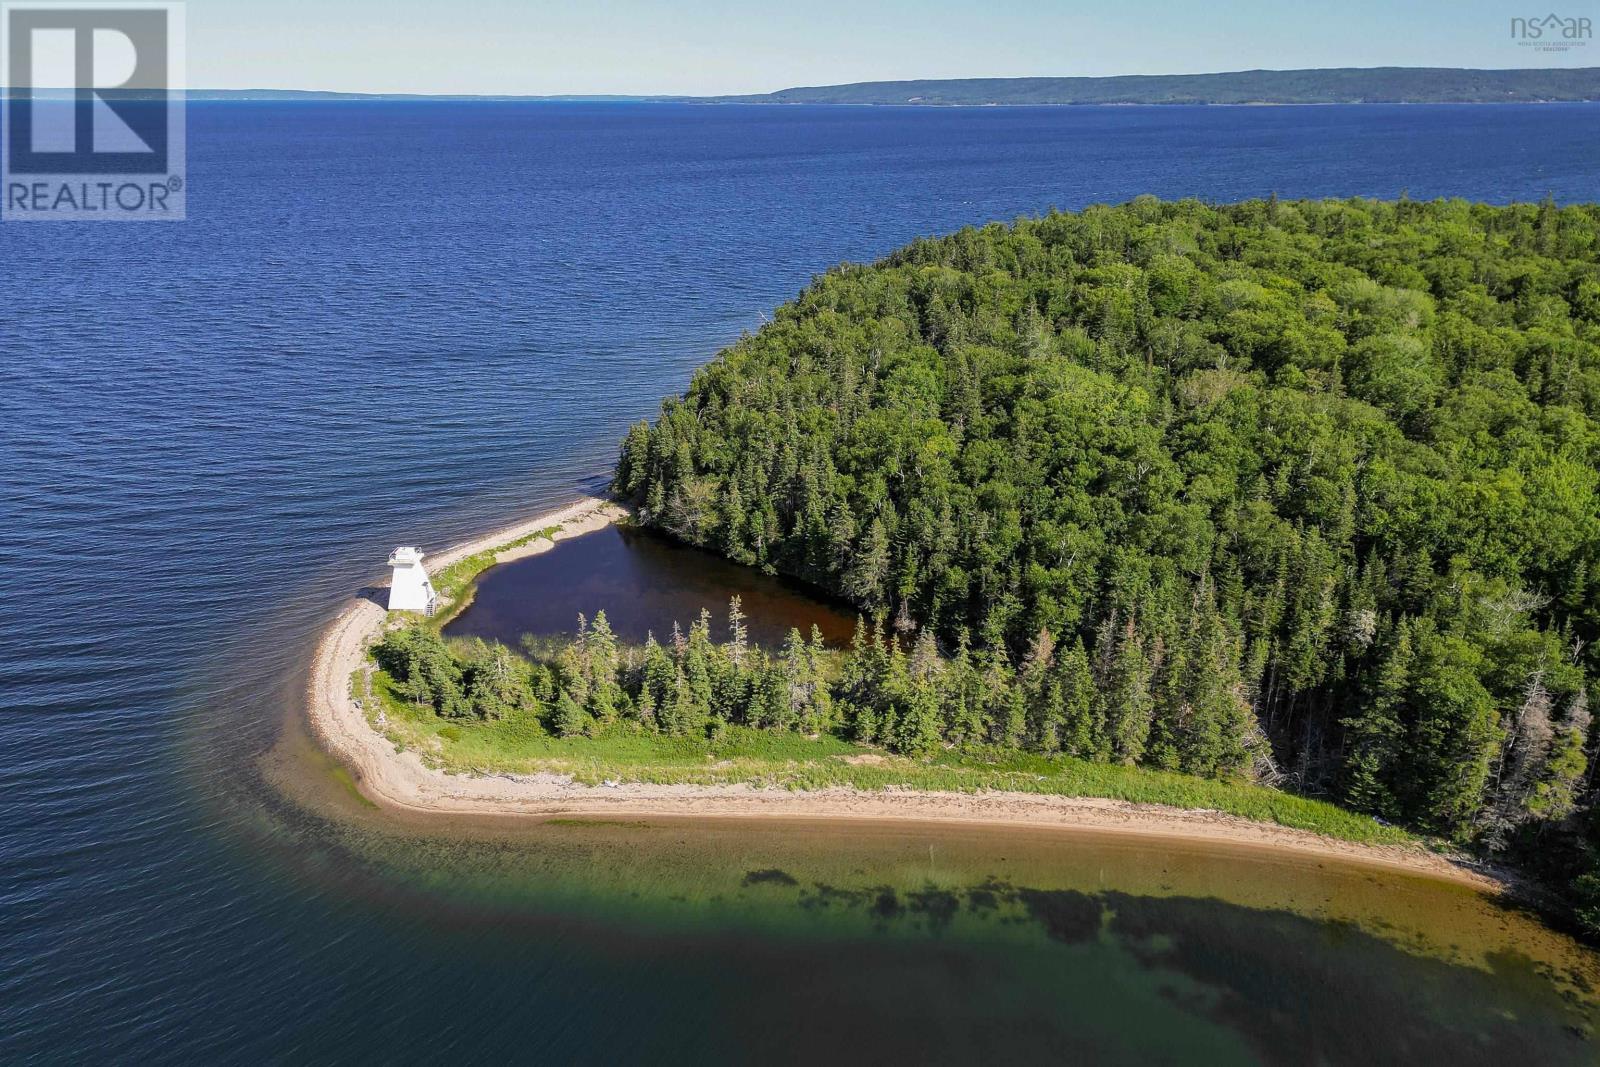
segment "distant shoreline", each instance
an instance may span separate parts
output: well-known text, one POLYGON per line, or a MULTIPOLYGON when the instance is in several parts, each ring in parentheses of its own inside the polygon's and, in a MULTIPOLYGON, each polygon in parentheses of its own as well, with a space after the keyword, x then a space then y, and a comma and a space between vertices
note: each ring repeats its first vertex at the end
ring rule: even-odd
MULTIPOLYGON (((289 93, 257 95, 190 92, 184 95, 186 104, 248 104, 252 103, 359 104, 432 103, 591 105, 674 105, 713 108, 726 107, 939 110, 1152 108, 1157 109, 1239 109, 1348 107, 1417 107, 1600 106, 1600 97, 1579 99, 1457 100, 1261 101, 1134 101, 992 102, 984 103, 861 101, 775 100, 632 97, 545 97, 289 93)), ((12 98, 0 91, 0 101, 12 98)))
MULTIPOLYGON (((1508 883, 1419 847, 1361 844, 1209 810, 1190 810, 1104 799, 1003 792, 970 793, 899 790, 868 791, 838 787, 808 791, 758 788, 747 785, 658 785, 637 783, 585 786, 564 775, 452 774, 425 766, 417 751, 400 751, 373 727, 351 693, 351 681, 388 616, 373 594, 350 602, 324 631, 313 654, 307 696, 308 718, 323 746, 350 771, 361 794, 381 808, 404 814, 545 819, 560 816, 798 819, 931 822, 1003 825, 1123 834, 1280 853, 1395 870, 1464 884, 1483 892, 1504 891, 1508 883)), ((626 514, 618 505, 591 497, 427 557, 434 574, 468 557, 493 552, 495 565, 551 550, 558 542, 602 529, 626 514), (562 527, 550 536, 536 536, 555 526, 562 527)))
MULTIPOLYGON (((586 103, 788 104, 915 107, 1240 106, 1526 103, 1600 103, 1600 67, 1534 67, 1530 68, 1346 67, 1105 76, 908 79, 783 88, 772 92, 739 94, 603 93, 518 94, 514 93, 379 93, 254 87, 243 89, 199 88, 183 93, 188 101, 511 102, 586 103)), ((145 94, 123 91, 117 95, 134 100, 145 94)))

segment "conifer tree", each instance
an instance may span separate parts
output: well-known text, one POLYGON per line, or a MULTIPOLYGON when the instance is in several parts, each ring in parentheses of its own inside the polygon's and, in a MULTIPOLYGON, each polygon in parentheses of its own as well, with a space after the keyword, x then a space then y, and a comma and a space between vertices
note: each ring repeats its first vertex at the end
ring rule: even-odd
POLYGON ((741 667, 748 648, 748 640, 747 619, 742 610, 741 598, 736 595, 730 598, 728 613, 728 627, 729 639, 727 645, 728 655, 735 667, 741 667))
POLYGON ((951 659, 945 664, 942 707, 945 737, 958 744, 981 741, 985 733, 983 714, 982 681, 973 663, 967 632, 963 629, 958 633, 955 651, 951 659))
POLYGON ((1410 766, 1407 815, 1419 826, 1464 840, 1484 798, 1492 761, 1503 737, 1494 700, 1480 680, 1485 668, 1482 652, 1461 637, 1428 632, 1417 640, 1410 697, 1414 707, 1427 709, 1427 716, 1414 716, 1408 737, 1410 766))
POLYGON ((1545 671, 1541 668, 1534 670, 1525 684, 1522 702, 1514 714, 1506 735, 1495 796, 1478 817, 1484 839, 1490 848, 1504 848, 1507 837, 1516 827, 1532 818, 1542 799, 1535 791, 1546 781, 1546 772, 1556 731, 1551 720, 1553 701, 1544 683, 1545 671))
POLYGON ((674 664, 670 655, 655 639, 653 634, 647 634, 643 660, 640 700, 640 719, 648 724, 652 717, 656 718, 664 732, 675 732, 666 727, 666 720, 661 716, 669 714, 668 710, 674 698, 680 672, 674 664))
POLYGON ((1110 736, 1112 757, 1119 763, 1136 764, 1144 754, 1150 731, 1152 709, 1151 674, 1142 641, 1131 617, 1124 625, 1111 662, 1105 696, 1107 727, 1110 736))
POLYGON ((891 565, 889 537, 881 517, 873 517, 845 576, 844 586, 847 597, 871 611, 877 611, 887 603, 886 590, 891 565))
POLYGON ((1249 762, 1247 743, 1256 723, 1244 696, 1237 647, 1216 607, 1210 583, 1204 578, 1196 595, 1190 640, 1182 658, 1185 679, 1183 701, 1189 712, 1178 733, 1178 767, 1186 773, 1207 776, 1227 776, 1242 773, 1249 762))
POLYGON ((702 610, 698 619, 691 627, 686 640, 680 662, 689 690, 688 698, 693 709, 693 718, 698 719, 711 715, 713 708, 713 672, 715 664, 714 649, 710 637, 710 616, 708 611, 702 610))
POLYGON ((941 715, 938 692, 931 680, 912 683, 904 699, 904 703, 896 720, 894 737, 897 750, 908 755, 917 756, 927 755, 939 747, 941 740, 941 715))
POLYGON ((1054 675, 1055 659, 1055 640, 1047 628, 1041 628, 1035 636, 1019 667, 1017 683, 1021 689, 1026 710, 1026 738, 1029 744, 1043 751, 1054 752, 1059 750, 1062 719, 1061 690, 1054 675))
POLYGON ((1403 715, 1410 684, 1413 656, 1409 626, 1403 623, 1396 630, 1393 645, 1384 656, 1361 712, 1343 721, 1347 734, 1348 753, 1343 791, 1345 801, 1355 809, 1390 819, 1398 818, 1398 803, 1391 782, 1394 769, 1399 761, 1405 730, 1403 715))
POLYGON ((593 724, 592 716, 574 700, 569 692, 563 689, 558 696, 554 716, 554 728, 561 737, 575 737, 586 733, 593 724))
POLYGON ((501 719, 515 711, 524 700, 525 682, 518 664, 508 649, 497 644, 479 653, 473 665, 466 690, 466 697, 474 715, 480 719, 493 720, 501 719))
POLYGON ((1591 722, 1586 691, 1580 690, 1573 697, 1564 716, 1557 727, 1544 770, 1527 803, 1527 810, 1536 818, 1551 822, 1565 819, 1577 809, 1582 782, 1588 767, 1587 743, 1591 722))

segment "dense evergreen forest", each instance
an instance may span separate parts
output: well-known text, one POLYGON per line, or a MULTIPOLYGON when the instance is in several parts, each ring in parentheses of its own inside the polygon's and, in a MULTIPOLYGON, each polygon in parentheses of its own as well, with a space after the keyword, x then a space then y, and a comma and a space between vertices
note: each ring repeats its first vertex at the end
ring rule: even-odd
MULTIPOLYGON (((797 576, 855 603, 877 624, 862 634, 813 722, 778 716, 770 725, 830 726, 896 748, 981 742, 1276 783, 1425 831, 1511 852, 1562 880, 1581 875, 1593 832, 1591 718, 1600 605, 1600 208, 1458 202, 1258 201, 1225 207, 1145 199, 921 240, 872 266, 846 265, 820 277, 761 330, 730 347, 624 442, 613 485, 647 524, 750 565, 797 576)), ((655 656, 654 715, 676 685, 690 636, 655 656)))

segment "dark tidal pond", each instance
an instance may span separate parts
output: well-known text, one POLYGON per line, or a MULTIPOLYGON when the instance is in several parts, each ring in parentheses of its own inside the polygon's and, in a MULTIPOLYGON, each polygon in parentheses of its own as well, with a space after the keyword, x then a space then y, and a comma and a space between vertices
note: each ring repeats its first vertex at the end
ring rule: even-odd
POLYGON ((580 613, 590 619, 603 609, 612 628, 625 642, 643 642, 650 631, 665 642, 676 622, 686 631, 704 609, 711 613, 713 638, 723 639, 730 599, 739 596, 752 642, 778 648, 792 627, 807 635, 815 624, 829 645, 846 646, 853 633, 857 616, 849 605, 829 599, 799 582, 771 576, 645 530, 617 525, 558 544, 550 551, 494 567, 480 576, 472 602, 443 629, 449 637, 478 637, 515 646, 523 635, 573 634, 580 613))

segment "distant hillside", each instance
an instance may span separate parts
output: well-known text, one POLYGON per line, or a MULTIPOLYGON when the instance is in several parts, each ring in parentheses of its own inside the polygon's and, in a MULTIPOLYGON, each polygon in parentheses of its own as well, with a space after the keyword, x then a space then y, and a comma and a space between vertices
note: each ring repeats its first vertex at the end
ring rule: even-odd
POLYGON ((527 95, 370 93, 275 89, 189 89, 185 97, 191 101, 268 101, 272 102, 361 101, 374 102, 435 101, 470 102, 548 101, 583 103, 596 102, 665 102, 687 98, 664 96, 644 96, 613 94, 593 94, 527 95))
POLYGON ((967 105, 1118 104, 1254 104, 1510 102, 1600 101, 1600 68, 1497 70, 1385 67, 1240 72, 1186 75, 1143 75, 1107 77, 1015 78, 890 81, 786 89, 768 94, 721 98, 729 101, 787 103, 967 105))
MULTIPOLYGON (((925 79, 792 88, 762 94, 709 96, 571 94, 539 96, 440 94, 383 94, 280 89, 189 89, 190 101, 376 101, 439 100, 487 102, 528 101, 661 103, 760 103, 982 106, 987 105, 1433 103, 1554 102, 1600 101, 1600 68, 1489 70, 1390 67, 1270 71, 1262 70, 1210 74, 1043 78, 925 79)), ((71 90, 39 90, 36 96, 65 97, 71 90)), ((125 91, 117 95, 136 98, 143 94, 125 91)), ((0 87, 0 99, 12 92, 0 87)))
MULTIPOLYGON (((198 89, 188 89, 184 95, 188 102, 409 102, 422 101, 475 102, 492 102, 647 103, 683 101, 697 102, 701 99, 665 96, 585 95, 574 94, 545 96, 369 93, 286 89, 198 89)), ((38 89, 31 94, 36 99, 68 99, 75 97, 75 89, 38 89)), ((149 99, 159 94, 146 90, 107 90, 102 93, 124 99, 149 99)), ((0 101, 16 94, 16 90, 0 87, 0 101)))

